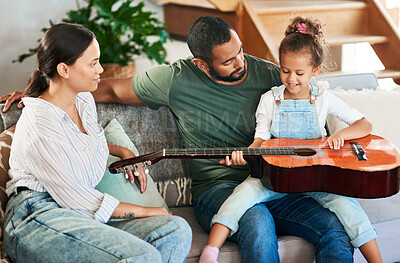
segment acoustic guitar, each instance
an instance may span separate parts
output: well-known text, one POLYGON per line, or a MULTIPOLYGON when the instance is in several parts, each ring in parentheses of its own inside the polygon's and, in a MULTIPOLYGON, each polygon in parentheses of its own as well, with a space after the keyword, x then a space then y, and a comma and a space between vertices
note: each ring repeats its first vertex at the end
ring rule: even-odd
POLYGON ((110 165, 109 169, 111 173, 120 173, 151 165, 165 158, 195 158, 200 159, 223 158, 237 150, 243 151, 244 158, 250 163, 252 176, 260 178, 264 186, 276 192, 293 193, 316 191, 328 192, 360 198, 376 198, 385 197, 395 194, 399 191, 400 169, 400 155, 398 149, 389 141, 376 135, 370 135, 354 140, 345 141, 344 146, 337 151, 328 147, 321 148, 320 146, 327 138, 312 140, 303 140, 282 138, 266 140, 259 148, 243 148, 239 147, 223 148, 203 148, 167 149, 115 162, 110 165))

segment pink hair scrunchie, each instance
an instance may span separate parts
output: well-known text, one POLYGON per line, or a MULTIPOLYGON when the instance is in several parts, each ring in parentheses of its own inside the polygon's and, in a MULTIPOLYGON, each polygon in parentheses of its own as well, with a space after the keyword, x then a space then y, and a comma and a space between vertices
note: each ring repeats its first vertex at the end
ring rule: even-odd
POLYGON ((301 33, 304 34, 308 34, 307 29, 307 27, 305 23, 298 23, 296 26, 297 30, 301 33))

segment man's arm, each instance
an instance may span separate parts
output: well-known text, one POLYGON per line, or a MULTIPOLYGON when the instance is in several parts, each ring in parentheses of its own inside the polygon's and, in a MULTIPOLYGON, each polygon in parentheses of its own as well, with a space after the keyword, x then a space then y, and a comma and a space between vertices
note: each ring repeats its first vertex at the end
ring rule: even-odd
POLYGON ((2 110, 2 112, 6 112, 14 101, 16 101, 20 100, 20 101, 17 106, 19 107, 17 108, 21 108, 23 107, 23 103, 21 99, 23 96, 24 92, 19 91, 15 91, 8 94, 4 95, 0 97, 0 102, 5 102, 5 104, 2 110))
POLYGON ((123 79, 102 79, 99 85, 97 90, 92 93, 96 102, 119 103, 134 106, 145 106, 136 95, 133 90, 132 85, 132 78, 125 78, 123 79))
MULTIPOLYGON (((132 86, 132 78, 126 78, 124 79, 102 79, 99 85, 97 90, 92 92, 92 96, 93 95, 96 102, 105 102, 112 103, 110 102, 125 104, 133 106, 145 106, 139 99, 134 92, 132 86)), ((5 105, 2 111, 6 112, 14 101, 20 100, 23 96, 23 92, 16 91, 0 97, 0 102, 5 102, 5 105)), ((18 104, 18 108, 23 108, 22 100, 18 104)))

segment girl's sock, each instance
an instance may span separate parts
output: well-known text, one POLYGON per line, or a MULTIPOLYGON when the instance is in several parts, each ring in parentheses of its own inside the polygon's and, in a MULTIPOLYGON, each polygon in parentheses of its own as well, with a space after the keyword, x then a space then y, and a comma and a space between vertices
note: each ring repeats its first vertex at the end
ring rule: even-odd
POLYGON ((212 245, 207 245, 203 248, 199 261, 199 263, 218 263, 217 259, 219 254, 219 248, 212 245))

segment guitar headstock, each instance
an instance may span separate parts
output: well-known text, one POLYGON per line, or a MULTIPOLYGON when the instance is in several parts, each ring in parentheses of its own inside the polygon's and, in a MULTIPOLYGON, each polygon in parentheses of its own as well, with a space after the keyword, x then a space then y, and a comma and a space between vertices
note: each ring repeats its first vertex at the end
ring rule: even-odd
POLYGON ((163 158, 165 150, 160 151, 131 158, 118 161, 117 161, 111 164, 108 169, 112 174, 123 173, 130 170, 134 170, 141 167, 145 166, 147 167, 157 162, 163 158))

